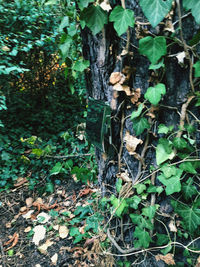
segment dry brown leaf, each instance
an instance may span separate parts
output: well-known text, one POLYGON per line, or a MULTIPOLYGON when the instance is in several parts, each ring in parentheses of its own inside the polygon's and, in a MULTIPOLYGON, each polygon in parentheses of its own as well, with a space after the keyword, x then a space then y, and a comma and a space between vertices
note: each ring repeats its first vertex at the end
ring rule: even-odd
POLYGON ((64 225, 62 226, 60 226, 59 229, 59 234, 60 238, 64 239, 65 238, 67 237, 69 233, 69 229, 64 225))
POLYGON ((80 197, 85 195, 89 195, 88 194, 93 192, 94 191, 90 188, 84 188, 86 189, 82 189, 79 194, 80 197))
POLYGON ((34 230, 34 235, 32 241, 34 243, 36 244, 34 245, 39 245, 39 242, 45 238, 46 232, 46 228, 42 225, 38 225, 34 227, 33 232, 34 230))
POLYGON ((47 240, 46 241, 46 242, 40 246, 39 245, 38 250, 41 251, 39 252, 43 254, 47 254, 47 252, 48 247, 52 246, 54 243, 54 242, 49 239, 47 240))
POLYGON ((112 73, 111 73, 110 77, 109 82, 114 85, 114 84, 119 83, 123 83, 125 79, 125 76, 120 72, 114 72, 112 73))
POLYGON ((177 228, 174 221, 172 219, 169 224, 169 228, 171 232, 177 232, 177 228))
POLYGON ((197 259, 197 261, 195 267, 200 267, 200 255, 197 259))
POLYGON ((12 226, 11 222, 7 222, 9 223, 6 223, 5 227, 6 225, 6 228, 11 228, 12 226))
POLYGON ((95 239, 96 238, 89 238, 91 239, 87 239, 84 244, 83 248, 85 248, 91 244, 93 244, 95 239))
POLYGON ((131 97, 131 101, 133 104, 137 103, 141 95, 141 90, 142 89, 138 88, 134 91, 134 95, 131 97))
POLYGON ((18 181, 14 184, 15 187, 19 187, 19 186, 23 185, 23 184, 28 182, 27 178, 20 177, 16 180, 18 181))
POLYGON ((2 245, 5 246, 6 246, 13 242, 13 240, 14 240, 16 235, 17 235, 16 231, 13 235, 13 236, 8 237, 11 238, 6 242, 2 245))
POLYGON ((29 226, 23 230, 25 231, 23 232, 27 233, 31 231, 32 227, 30 226, 29 226))
POLYGON ((57 265, 58 255, 56 252, 51 258, 51 261, 53 265, 57 265))
POLYGON ((15 233, 12 238, 14 238, 13 241, 12 245, 10 247, 6 248, 6 252, 7 251, 14 247, 14 245, 15 247, 18 242, 19 236, 19 234, 17 233, 15 233))
POLYGON ((27 209, 27 207, 25 206, 20 208, 20 212, 22 212, 22 213, 26 211, 27 209))
POLYGON ((25 202, 26 202, 26 206, 29 207, 31 207, 33 203, 33 198, 29 197, 30 198, 27 198, 25 202))
POLYGON ((123 181, 127 182, 131 182, 132 181, 131 178, 130 178, 128 173, 126 169, 125 172, 119 173, 117 174, 117 178, 121 178, 123 181))
POLYGON ((165 262, 166 264, 171 265, 175 265, 174 256, 173 254, 169 253, 165 255, 159 254, 155 256, 156 260, 157 261, 161 260, 165 262))
POLYGON ((136 136, 129 135, 131 134, 127 131, 125 135, 124 140, 126 143, 126 148, 128 151, 130 155, 134 155, 136 153, 134 153, 138 145, 143 143, 143 141, 142 140, 135 137, 136 136))

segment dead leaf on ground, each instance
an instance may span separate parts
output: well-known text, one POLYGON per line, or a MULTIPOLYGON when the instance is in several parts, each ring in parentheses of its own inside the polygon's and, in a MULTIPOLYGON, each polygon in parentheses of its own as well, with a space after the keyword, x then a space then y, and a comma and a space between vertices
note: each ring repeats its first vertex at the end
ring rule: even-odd
POLYGON ((132 181, 131 178, 130 178, 128 173, 126 169, 125 172, 119 173, 115 176, 117 176, 117 178, 121 178, 123 181, 127 182, 131 182, 132 181))
POLYGON ((90 188, 84 188, 86 189, 82 189, 79 194, 80 198, 81 197, 85 195, 89 195, 88 194, 93 192, 94 191, 90 188))
POLYGON ((9 223, 6 223, 5 227, 6 225, 6 228, 11 228, 12 226, 11 222, 7 222, 9 223))
POLYGON ((53 265, 56 265, 57 263, 58 258, 58 254, 56 253, 51 257, 51 261, 53 265))
POLYGON ((159 254, 155 256, 156 260, 157 261, 161 260, 165 262, 166 264, 171 265, 175 265, 174 256, 173 254, 169 253, 165 255, 159 254))
POLYGON ((51 218, 51 216, 44 212, 42 212, 37 215, 37 220, 39 220, 41 224, 44 224, 48 222, 51 218))
POLYGON ((59 229, 59 234, 60 238, 64 239, 65 238, 67 237, 69 233, 69 229, 64 225, 62 226, 60 226, 59 229))
POLYGON ((46 228, 42 225, 38 225, 34 227, 33 232, 34 230, 34 235, 32 241, 35 245, 39 245, 39 242, 45 238, 46 232, 46 228))
POLYGON ((124 140, 126 143, 126 148, 128 151, 130 155, 134 155, 136 153, 134 153, 138 145, 143 143, 144 142, 140 139, 139 139, 132 135, 129 135, 131 134, 127 131, 125 135, 124 140))
POLYGON ((32 227, 30 226, 29 226, 23 230, 25 231, 23 232, 27 233, 31 231, 32 227))
POLYGON ((26 202, 26 206, 29 207, 31 207, 33 203, 33 198, 29 197, 30 198, 27 198, 25 202, 26 202))
POLYGON ((20 177, 16 180, 18 181, 14 184, 15 187, 19 187, 19 186, 23 185, 23 184, 28 182, 27 178, 20 177))
POLYGON ((14 247, 14 245, 15 247, 18 242, 19 236, 19 234, 15 232, 13 236, 12 236, 10 240, 5 243, 4 242, 4 246, 6 246, 10 244, 11 243, 13 244, 7 248, 6 247, 6 251, 7 251, 14 247))
POLYGON ((52 246, 54 243, 54 242, 49 239, 47 240, 46 241, 46 242, 40 246, 39 245, 38 250, 41 251, 39 252, 43 254, 47 254, 47 252, 48 247, 52 246))

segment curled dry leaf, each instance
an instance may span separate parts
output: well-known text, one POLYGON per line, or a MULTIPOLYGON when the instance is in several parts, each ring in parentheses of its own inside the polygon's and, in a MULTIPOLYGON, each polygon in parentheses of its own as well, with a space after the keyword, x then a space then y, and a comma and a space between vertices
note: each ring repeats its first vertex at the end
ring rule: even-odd
POLYGON ((131 134, 127 131, 125 135, 124 140, 126 143, 126 148, 128 151, 130 155, 134 155, 136 153, 134 153, 138 145, 143 143, 143 141, 142 140, 135 137, 136 136, 129 135, 131 134))
POLYGON ((137 103, 141 95, 141 90, 142 89, 138 88, 134 91, 134 95, 131 97, 131 101, 133 104, 137 103))
MULTIPOLYGON (((7 251, 14 247, 14 245, 15 247, 18 242, 19 238, 19 234, 18 233, 14 233, 13 237, 11 239, 12 241, 11 242, 13 242, 12 245, 7 248, 6 247, 6 251, 7 251)), ((9 240, 7 243, 9 242, 10 243, 9 241, 11 240, 9 240)))
POLYGON ((120 83, 118 84, 122 84, 125 80, 125 76, 120 72, 113 72, 110 77, 110 78, 109 82, 114 85, 115 84, 120 83))
POLYGON ((177 232, 177 228, 173 220, 171 220, 169 224, 169 228, 171 232, 177 232))
POLYGON ((131 180, 127 171, 126 169, 125 172, 119 173, 117 174, 117 178, 121 178, 121 179, 126 182, 130 182, 133 180, 131 180))
POLYGON ((47 251, 48 247, 49 247, 55 243, 49 239, 47 240, 46 241, 46 242, 40 246, 39 245, 38 250, 41 252, 39 253, 46 254, 47 254, 47 251))
POLYGON ((178 58, 178 63, 183 64, 184 62, 184 60, 186 56, 185 52, 184 51, 179 53, 176 55, 177 60, 178 58))
POLYGON ((175 265, 174 256, 174 255, 169 253, 165 255, 159 254, 155 256, 156 260, 157 261, 161 260, 163 261, 168 265, 175 265))
POLYGON ((197 261, 195 267, 200 267, 200 255, 197 259, 197 261))
POLYGON ((59 229, 59 234, 60 238, 64 239, 65 238, 67 237, 69 233, 69 229, 64 225, 62 226, 60 226, 59 229))
POLYGON ((30 226, 29 226, 23 230, 25 231, 23 232, 27 233, 31 231, 32 227, 30 226))
POLYGON ((27 198, 25 202, 26 202, 26 206, 29 207, 31 207, 33 203, 33 198, 29 197, 30 198, 27 198))
POLYGON ((14 184, 15 187, 19 187, 19 186, 23 185, 23 184, 28 182, 27 178, 20 177, 16 180, 18 181, 14 184))
POLYGON ((113 88, 114 90, 119 91, 124 91, 125 92, 127 96, 133 96, 134 94, 135 93, 131 91, 129 86, 125 85, 120 85, 122 84, 118 83, 114 85, 113 88))
POLYGON ((57 263, 58 258, 58 254, 56 253, 51 257, 51 261, 53 265, 56 265, 57 263))

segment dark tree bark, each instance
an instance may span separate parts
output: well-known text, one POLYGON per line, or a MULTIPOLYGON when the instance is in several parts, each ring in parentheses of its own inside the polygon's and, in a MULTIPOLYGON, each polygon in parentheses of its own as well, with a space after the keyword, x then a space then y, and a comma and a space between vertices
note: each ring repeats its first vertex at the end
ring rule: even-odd
MULTIPOLYGON (((130 33, 130 37, 129 52, 123 56, 122 51, 127 47, 127 33, 118 38, 110 22, 100 33, 94 36, 87 27, 82 33, 83 45, 83 56, 90 61, 90 69, 86 75, 88 94, 92 98, 109 102, 112 109, 112 115, 117 117, 112 120, 113 144, 118 150, 113 157, 103 156, 101 151, 97 149, 96 153, 99 170, 99 183, 101 187, 103 195, 109 194, 110 191, 113 192, 116 181, 117 174, 126 170, 134 183, 135 179, 143 178, 149 174, 149 168, 151 164, 156 168, 155 149, 157 141, 161 136, 156 134, 157 126, 161 123, 169 126, 174 124, 174 130, 177 130, 180 123, 180 115, 183 104, 186 103, 191 87, 189 77, 189 67, 184 67, 190 63, 185 59, 185 65, 181 66, 176 57, 165 57, 166 70, 164 74, 158 71, 154 72, 149 69, 149 62, 147 58, 139 54, 138 49, 138 36, 146 31, 146 35, 168 35, 168 33, 161 24, 154 29, 149 25, 144 25, 136 24, 135 28, 129 29, 130 33), (140 138, 143 140, 143 144, 138 148, 136 152, 143 157, 144 162, 143 167, 140 161, 128 153, 123 140, 124 136, 127 131, 134 135, 133 125, 129 115, 137 108, 130 100, 124 92, 119 92, 119 96, 115 99, 113 96, 113 86, 109 83, 109 79, 112 72, 122 72, 126 66, 131 67, 132 72, 128 85, 133 89, 141 88, 141 96, 139 100, 142 102, 147 88, 153 85, 155 78, 166 85, 167 92, 156 114, 156 118, 150 118, 152 125, 151 129, 143 133, 140 138), (119 151, 122 146, 122 152, 119 151), (120 131, 123 136, 120 135, 120 131), (125 117, 126 119, 122 122, 125 117)), ((183 19, 183 36, 186 41, 191 40, 198 28, 194 21, 193 17, 190 15, 183 19)), ((138 22, 147 22, 142 12, 137 0, 126 0, 126 7, 133 10, 138 22)), ((154 260, 149 258, 138 266, 164 266, 164 263, 159 263, 154 260)), ((183 46, 176 44, 168 48, 171 54, 176 54, 184 50, 183 46)), ((198 119, 200 117, 199 108, 194 106, 192 100, 188 107, 198 119)), ((198 125, 193 116, 188 113, 187 119, 191 122, 198 128, 198 125)), ((160 199, 156 200, 160 205, 168 203, 170 212, 171 207, 167 199, 160 199)), ((178 21, 178 16, 177 7, 174 8, 173 22, 178 21)), ((198 147, 200 144, 200 136, 198 131, 196 137, 198 147)), ((109 1, 112 7, 116 5, 115 1, 109 1)), ((175 22, 175 29, 180 25, 175 22)), ((176 37, 180 38, 179 33, 176 37)))

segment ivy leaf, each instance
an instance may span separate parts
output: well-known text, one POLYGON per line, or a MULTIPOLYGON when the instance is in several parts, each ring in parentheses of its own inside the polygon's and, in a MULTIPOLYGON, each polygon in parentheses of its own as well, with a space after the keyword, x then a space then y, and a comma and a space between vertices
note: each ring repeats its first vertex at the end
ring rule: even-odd
POLYGON ((141 118, 137 118, 133 120, 133 128, 135 132, 136 137, 137 136, 143 133, 145 129, 149 129, 150 127, 150 126, 147 119, 143 117, 141 118))
POLYGON ((150 71, 152 68, 154 70, 158 69, 162 67, 165 67, 164 63, 164 59, 161 60, 161 61, 155 64, 151 64, 149 67, 150 71))
POLYGON ((104 24, 107 24, 108 20, 107 16, 107 12, 103 10, 100 6, 97 5, 97 6, 92 5, 87 8, 84 9, 81 14, 81 20, 84 20, 86 24, 90 29, 94 35, 95 35, 101 31, 104 26, 104 24))
POLYGON ((144 248, 148 248, 149 246, 149 244, 152 240, 148 232, 144 230, 144 229, 137 226, 134 231, 133 236, 138 239, 138 240, 134 242, 136 248, 142 247, 144 248))
POLYGON ((154 215, 155 217, 155 213, 157 208, 154 204, 154 206, 150 206, 142 209, 142 214, 150 219, 150 220, 153 219, 154 215))
POLYGON ((82 60, 78 61, 74 64, 73 69, 73 70, 82 72, 87 68, 88 68, 90 64, 88 60, 82 60))
POLYGON ((62 172, 62 166, 61 162, 57 162, 54 167, 50 170, 50 175, 56 175, 62 172))
POLYGON ((167 1, 159 0, 140 0, 140 5, 145 15, 148 19, 152 26, 155 27, 160 23, 169 12, 171 8, 173 0, 165 0, 167 1))
POLYGON ((127 197, 126 201, 130 208, 137 209, 138 209, 138 206, 141 201, 141 198, 136 195, 132 196, 134 197, 128 198, 127 197))
POLYGON ((166 93, 166 89, 164 84, 160 83, 158 84, 154 87, 149 87, 147 90, 147 91, 144 96, 145 98, 145 99, 149 100, 150 103, 154 105, 157 105, 161 99, 161 96, 165 94, 166 93))
POLYGON ((158 127, 158 133, 161 134, 167 134, 169 132, 169 128, 163 124, 160 124, 158 127))
POLYGON ((142 104, 141 103, 138 107, 137 111, 132 112, 131 116, 131 120, 132 120, 140 116, 142 112, 144 105, 142 104))
POLYGON ((143 193, 144 190, 146 190, 146 185, 141 183, 138 184, 133 186, 135 189, 136 187, 137 194, 139 194, 143 193))
POLYGON ((166 55, 167 51, 166 41, 165 37, 161 36, 159 36, 154 38, 150 36, 148 36, 139 40, 139 51, 141 55, 145 55, 150 60, 152 64, 155 64, 162 56, 166 55))
POLYGON ((159 181, 166 186, 165 190, 167 195, 170 195, 174 193, 175 192, 179 192, 181 191, 181 187, 180 178, 182 174, 183 171, 179 169, 177 169, 176 175, 173 176, 167 179, 163 174, 159 175, 158 178, 159 181))
POLYGON ((118 193, 119 193, 122 187, 122 179, 117 179, 116 185, 116 189, 118 193))
POLYGON ((193 66, 195 70, 194 77, 200 77, 200 61, 197 61, 193 66))
POLYGON ((165 164, 165 165, 162 166, 161 169, 163 173, 166 178, 170 178, 171 176, 176 175, 177 169, 175 166, 170 166, 165 164))
POLYGON ((80 9, 81 10, 82 10, 87 7, 88 7, 89 3, 94 2, 93 0, 79 0, 78 2, 78 6, 80 9))
POLYGON ((187 181, 187 182, 182 184, 182 189, 184 198, 187 200, 191 198, 198 193, 196 188, 193 184, 192 186, 193 182, 193 179, 190 177, 187 181))
POLYGON ((181 169, 186 172, 188 173, 195 174, 197 173, 194 167, 191 162, 183 162, 183 163, 179 165, 180 169, 181 169))
POLYGON ((117 198, 113 195, 112 195, 110 199, 111 201, 111 203, 116 210, 115 212, 116 216, 120 217, 126 207, 128 206, 125 199, 121 200, 117 198))
POLYGON ((151 221, 143 217, 142 215, 138 214, 130 214, 130 217, 133 223, 141 227, 141 228, 145 228, 151 230, 153 229, 153 225, 152 225, 151 221))
POLYGON ((187 205, 182 204, 175 201, 171 201, 171 203, 176 213, 177 213, 183 218, 184 226, 185 229, 189 230, 190 233, 194 233, 195 230, 199 228, 200 222, 200 209, 195 207, 195 205, 191 206, 191 207, 187 205))
POLYGON ((194 17, 197 23, 200 24, 200 11, 199 13, 200 7, 200 1, 196 0, 183 0, 183 6, 186 10, 190 10, 191 9, 192 14, 194 17))
POLYGON ((174 151, 169 152, 168 149, 170 147, 166 147, 166 145, 162 144, 158 144, 156 148, 156 159, 157 165, 159 165, 169 159, 172 159, 173 158, 175 154, 174 151))
POLYGON ((133 11, 129 9, 125 9, 121 6, 116 6, 111 13, 109 19, 109 21, 114 22, 114 27, 119 36, 120 36, 127 31, 128 27, 128 26, 133 27, 134 25, 135 20, 134 19, 134 13, 133 11))
POLYGON ((187 143, 185 139, 177 137, 176 136, 173 140, 173 144, 176 149, 181 150, 187 147, 188 144, 187 143))

